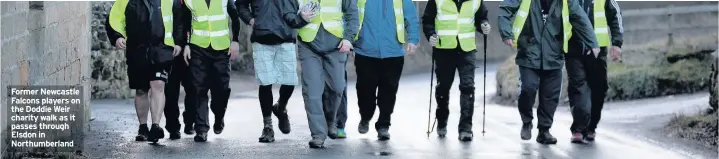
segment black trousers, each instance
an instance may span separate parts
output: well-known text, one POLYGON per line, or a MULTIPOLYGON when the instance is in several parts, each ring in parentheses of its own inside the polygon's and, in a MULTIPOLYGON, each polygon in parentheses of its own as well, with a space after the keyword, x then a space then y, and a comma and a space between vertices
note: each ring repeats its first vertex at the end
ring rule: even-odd
POLYGON ((404 57, 381 58, 375 58, 356 54, 354 63, 356 67, 357 83, 356 85, 358 104, 362 122, 371 120, 376 108, 379 107, 379 117, 375 125, 375 129, 385 128, 389 128, 391 120, 391 115, 394 109, 399 82, 402 72, 404 61, 404 57))
POLYGON ((208 109, 208 91, 212 93, 212 102, 209 106, 215 116, 215 124, 223 122, 231 90, 229 86, 229 82, 230 78, 229 73, 230 69, 229 64, 229 55, 227 55, 227 50, 213 50, 209 47, 206 49, 190 44, 192 53, 191 56, 190 69, 192 85, 192 88, 190 92, 196 100, 194 105, 196 106, 195 131, 199 133, 202 132, 207 132, 209 129, 209 123, 208 118, 209 114, 208 109))
POLYGON ((520 80, 520 92, 518 102, 518 108, 523 124, 531 123, 533 119, 533 105, 534 105, 537 93, 539 94, 539 105, 537 109, 538 123, 537 128, 542 131, 548 130, 552 127, 554 113, 558 104, 561 91, 562 77, 562 69, 546 70, 535 69, 519 66, 520 80))
POLYGON ((165 87, 165 92, 166 104, 165 102, 164 112, 166 116, 166 129, 171 132, 180 130, 181 125, 178 118, 180 114, 179 107, 178 98, 179 100, 180 86, 181 86, 185 89, 186 93, 185 98, 185 110, 182 114, 184 123, 187 126, 191 126, 194 124, 196 111, 194 105, 192 105, 196 102, 193 102, 192 93, 187 92, 192 86, 190 79, 189 68, 186 64, 182 56, 178 56, 174 58, 171 72, 169 76, 168 82, 165 87))
POLYGON ((606 48, 603 47, 599 57, 597 58, 592 55, 585 55, 578 51, 573 51, 571 55, 566 57, 566 64, 569 80, 568 93, 570 100, 570 104, 572 111, 573 119, 573 123, 570 129, 573 133, 590 131, 594 132, 601 117, 601 112, 608 87, 607 78, 607 66, 606 61, 607 55, 606 48))
POLYGON ((436 66, 435 70, 437 81, 435 96, 437 103, 436 115, 438 123, 438 127, 446 127, 449 114, 449 93, 455 76, 455 72, 459 73, 460 104, 460 116, 458 128, 459 132, 472 132, 472 121, 474 110, 474 97, 475 85, 474 81, 475 71, 475 62, 476 52, 475 50, 468 52, 462 51, 459 47, 456 49, 433 49, 433 58, 436 66))

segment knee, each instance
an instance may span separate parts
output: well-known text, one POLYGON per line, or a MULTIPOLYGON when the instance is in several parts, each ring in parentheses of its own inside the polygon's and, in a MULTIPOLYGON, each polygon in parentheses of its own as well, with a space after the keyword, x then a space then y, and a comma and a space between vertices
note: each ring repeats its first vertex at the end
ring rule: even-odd
POLYGON ((165 86, 165 82, 161 80, 155 80, 150 82, 151 90, 153 92, 160 93, 164 93, 165 86))
POLYGON ((475 88, 474 86, 460 86, 459 89, 460 89, 460 93, 463 94, 474 94, 475 88))
POLYGON ((530 95, 536 94, 538 88, 538 84, 534 83, 523 83, 521 82, 519 83, 520 95, 525 95, 523 94, 530 95))
POLYGON ((136 93, 136 97, 142 97, 140 98, 145 97, 146 97, 148 93, 147 94, 148 90, 146 89, 137 89, 135 93, 136 93))

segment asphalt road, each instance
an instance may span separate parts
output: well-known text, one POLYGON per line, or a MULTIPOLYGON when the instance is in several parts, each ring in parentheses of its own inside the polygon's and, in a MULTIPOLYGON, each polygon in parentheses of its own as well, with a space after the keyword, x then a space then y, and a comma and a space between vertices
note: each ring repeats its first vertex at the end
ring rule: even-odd
MULTIPOLYGON (((478 68, 476 107, 474 118, 474 127, 475 139, 471 142, 461 142, 457 140, 457 125, 459 117, 459 92, 455 83, 451 93, 449 131, 446 138, 440 139, 434 133, 427 137, 428 108, 430 81, 429 74, 408 75, 402 78, 390 131, 392 138, 388 141, 378 141, 372 123, 368 134, 357 134, 357 125, 359 118, 354 83, 350 82, 349 93, 349 116, 347 127, 348 139, 329 140, 325 142, 326 149, 310 149, 307 144, 310 138, 300 87, 296 89, 288 107, 292 123, 292 133, 285 135, 275 128, 277 142, 267 144, 257 142, 262 126, 262 119, 256 91, 246 91, 233 94, 228 107, 226 119, 226 128, 221 135, 210 134, 207 143, 195 143, 190 135, 184 135, 178 140, 161 140, 159 145, 133 141, 137 128, 137 123, 132 100, 107 100, 93 101, 92 106, 93 121, 86 135, 86 153, 93 158, 150 158, 154 159, 205 158, 399 158, 419 159, 424 158, 522 158, 533 159, 537 158, 560 159, 570 158, 593 159, 638 158, 703 158, 698 155, 653 142, 635 134, 619 130, 627 127, 608 126, 599 128, 596 142, 589 144, 573 144, 569 142, 571 117, 565 107, 560 107, 556 115, 552 132, 559 141, 556 145, 539 145, 533 140, 523 141, 519 136, 521 122, 516 108, 491 104, 486 105, 486 133, 482 135, 482 74, 478 68)), ((628 117, 637 117, 637 115, 618 115, 606 112, 608 123, 626 121, 628 117)), ((495 92, 494 72, 489 72, 488 77, 487 97, 495 92)), ((641 102, 626 105, 644 105, 641 102)), ((608 106, 608 110, 618 107, 608 106)), ((537 137, 535 129, 532 137, 537 137)), ((374 122, 379 114, 375 114, 374 122)), ((644 123, 634 122, 639 125, 644 123)))

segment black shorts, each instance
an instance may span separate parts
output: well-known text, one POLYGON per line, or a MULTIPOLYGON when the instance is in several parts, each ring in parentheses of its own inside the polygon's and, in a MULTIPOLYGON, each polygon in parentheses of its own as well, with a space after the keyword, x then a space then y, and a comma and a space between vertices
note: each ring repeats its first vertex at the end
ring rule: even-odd
POLYGON ((161 80, 167 82, 169 74, 171 70, 172 62, 173 58, 172 54, 173 48, 165 45, 160 46, 128 48, 126 52, 127 63, 127 71, 129 83, 131 89, 139 89, 146 90, 150 88, 150 81, 161 80))

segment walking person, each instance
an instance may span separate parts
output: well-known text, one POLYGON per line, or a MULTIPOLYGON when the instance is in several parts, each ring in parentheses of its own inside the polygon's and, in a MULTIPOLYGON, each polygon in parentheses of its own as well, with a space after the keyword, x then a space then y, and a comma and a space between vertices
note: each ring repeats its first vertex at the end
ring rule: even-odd
POLYGON ((537 109, 539 134, 535 140, 540 144, 556 144, 557 140, 549 131, 553 122, 553 118, 559 99, 561 90, 564 55, 567 51, 570 36, 581 39, 581 45, 590 47, 588 53, 599 53, 599 47, 590 22, 587 16, 583 11, 577 0, 503 0, 499 6, 500 10, 499 21, 500 34, 504 43, 511 46, 516 46, 518 51, 515 61, 519 68, 519 82, 520 92, 518 102, 518 109, 523 123, 520 135, 523 140, 531 139, 531 134, 533 115, 532 108, 536 98, 536 94, 539 93, 539 105, 537 109))
POLYGON ((164 138, 164 130, 159 126, 164 108, 165 103, 164 86, 171 68, 171 64, 172 58, 180 53, 181 47, 177 44, 177 39, 173 39, 173 19, 164 17, 171 17, 173 13, 173 5, 178 2, 171 0, 149 0, 141 1, 117 0, 113 5, 105 25, 109 40, 117 47, 126 49, 125 53, 129 83, 129 87, 136 90, 135 103, 136 113, 140 124, 136 141, 149 141, 156 142, 160 139, 164 138), (148 110, 151 114, 151 127, 148 131, 147 120, 148 110))
POLYGON ((473 140, 472 121, 474 110, 474 100, 475 88, 474 84, 475 70, 475 59, 477 51, 475 32, 479 31, 483 34, 488 34, 490 30, 490 26, 487 19, 488 13, 486 8, 483 4, 483 0, 429 0, 426 6, 422 21, 425 35, 433 47, 432 57, 436 67, 435 71, 437 79, 437 83, 435 95, 437 103, 436 118, 438 123, 437 132, 440 137, 445 137, 447 133, 447 125, 449 113, 449 93, 455 76, 455 72, 459 73, 460 107, 460 116, 458 128, 458 139, 462 141, 469 141, 473 140))
POLYGON ((312 10, 314 4, 319 6, 319 10, 307 25, 298 30, 299 43, 298 50, 301 68, 302 93, 304 98, 305 107, 312 138, 309 144, 310 148, 322 148, 327 137, 334 139, 337 137, 336 117, 338 108, 341 102, 342 94, 346 86, 346 80, 342 77, 346 70, 346 61, 351 49, 353 48, 352 41, 358 30, 358 14, 356 1, 352 0, 301 0, 300 5, 303 10, 307 9, 312 10), (327 102, 323 105, 323 94, 327 92, 327 102))
POLYGON ((169 75, 168 81, 165 88, 165 95, 166 101, 164 111, 166 118, 166 125, 165 127, 169 133, 169 139, 180 139, 181 135, 180 130, 182 126, 179 120, 180 115, 179 102, 178 102, 180 94, 180 85, 184 88, 185 92, 184 105, 184 111, 182 112, 183 122, 185 124, 184 133, 188 135, 193 135, 195 131, 194 132, 195 109, 192 94, 187 92, 190 88, 192 84, 190 80, 189 68, 182 56, 176 56, 172 62, 172 69, 169 75))
POLYGON ((572 134, 571 141, 574 143, 583 143, 586 141, 593 141, 596 135, 595 130, 601 117, 601 112, 608 87, 607 80, 607 52, 609 52, 612 60, 617 61, 621 52, 623 30, 622 23, 622 19, 619 6, 615 0, 579 0, 579 3, 588 16, 590 21, 593 25, 593 32, 597 39, 601 51, 597 54, 593 54, 589 55, 585 53, 588 48, 584 48, 581 39, 574 37, 570 39, 569 51, 565 59, 569 82, 568 89, 568 94, 573 117, 573 123, 570 128, 572 134))
POLYGON ((220 134, 224 129, 224 118, 231 90, 229 86, 229 82, 230 78, 229 73, 230 69, 229 64, 231 60, 235 60, 239 48, 238 37, 240 23, 235 5, 232 1, 210 0, 187 0, 184 5, 178 5, 174 17, 180 25, 175 27, 179 32, 184 33, 190 32, 190 35, 180 33, 177 41, 180 46, 184 46, 183 56, 189 67, 191 76, 192 86, 187 92, 194 98, 192 104, 196 109, 195 123, 194 128, 196 132, 194 139, 197 142, 205 142, 207 139, 207 132, 209 131, 208 92, 212 93, 212 102, 209 107, 210 107, 215 117, 213 128, 214 134, 220 134), (232 25, 230 29, 230 21, 232 25))
POLYGON ((391 124, 391 115, 394 109, 398 87, 403 68, 405 53, 411 54, 416 50, 419 39, 419 25, 416 8, 411 0, 384 0, 380 1, 372 0, 358 0, 357 4, 360 9, 360 29, 358 37, 355 43, 356 47, 355 61, 354 62, 356 70, 357 82, 356 86, 358 103, 361 119, 358 128, 359 133, 364 134, 368 132, 369 128, 369 123, 373 116, 376 108, 379 108, 379 117, 374 125, 377 132, 379 140, 386 140, 390 139, 389 128, 391 124))
POLYGON ((239 14, 241 19, 246 23, 252 26, 253 30, 250 40, 252 42, 254 66, 256 79, 260 83, 259 90, 259 100, 262 113, 264 126, 259 141, 265 143, 275 141, 271 115, 273 112, 279 121, 278 125, 281 132, 284 134, 290 133, 291 129, 290 123, 286 108, 287 103, 293 92, 298 82, 297 67, 297 60, 295 40, 296 33, 294 29, 302 28, 315 14, 311 12, 298 12, 299 4, 294 0, 282 0, 276 1, 254 0, 238 0, 239 14), (273 106, 272 84, 280 84, 279 99, 273 106))

